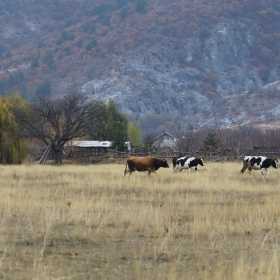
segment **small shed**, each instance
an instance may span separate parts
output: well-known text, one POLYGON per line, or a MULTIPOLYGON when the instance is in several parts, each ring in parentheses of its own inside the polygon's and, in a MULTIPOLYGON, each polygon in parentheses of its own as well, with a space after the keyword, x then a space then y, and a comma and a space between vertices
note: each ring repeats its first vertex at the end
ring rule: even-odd
MULTIPOLYGON (((89 149, 98 150, 102 149, 105 150, 110 149, 112 142, 110 141, 98 141, 90 140, 86 141, 82 140, 80 141, 69 141, 68 146, 77 147, 83 149, 89 149)), ((125 142, 126 145, 129 151, 131 151, 131 147, 130 142, 125 142)))

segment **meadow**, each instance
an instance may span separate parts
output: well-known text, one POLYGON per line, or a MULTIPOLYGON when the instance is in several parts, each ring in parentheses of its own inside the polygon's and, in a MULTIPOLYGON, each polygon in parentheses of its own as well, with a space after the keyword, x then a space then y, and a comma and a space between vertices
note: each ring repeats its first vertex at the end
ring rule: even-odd
POLYGON ((172 168, 158 170, 156 174, 139 173, 123 176, 125 165, 121 164, 42 166, 34 165, 0 166, 0 279, 239 279, 280 279, 280 171, 271 167, 269 176, 262 176, 260 171, 253 171, 251 176, 247 172, 240 174, 242 163, 206 163, 204 167, 198 166, 199 174, 184 171, 174 174, 172 168))

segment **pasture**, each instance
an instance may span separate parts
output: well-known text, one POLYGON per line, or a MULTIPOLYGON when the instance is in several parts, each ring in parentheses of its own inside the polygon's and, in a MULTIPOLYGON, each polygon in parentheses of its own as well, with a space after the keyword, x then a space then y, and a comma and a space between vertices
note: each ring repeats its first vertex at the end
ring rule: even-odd
POLYGON ((149 177, 146 172, 123 176, 125 165, 115 164, 76 166, 72 165, 54 166, 23 165, 19 166, 0 166, 0 279, 239 279, 280 279, 280 170, 271 168, 269 176, 262 176, 260 171, 253 171, 251 176, 247 173, 239 174, 243 163, 205 163, 205 167, 198 166, 199 173, 184 171, 174 174, 170 160, 168 169, 160 169, 149 177))

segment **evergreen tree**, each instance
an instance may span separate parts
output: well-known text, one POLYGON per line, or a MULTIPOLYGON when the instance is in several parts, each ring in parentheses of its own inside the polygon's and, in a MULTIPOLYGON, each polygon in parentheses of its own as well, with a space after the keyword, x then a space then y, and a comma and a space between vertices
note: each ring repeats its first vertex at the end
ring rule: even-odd
POLYGON ((100 102, 95 114, 91 117, 90 124, 91 129, 87 137, 92 140, 107 141, 112 141, 112 148, 120 151, 124 151, 127 149, 125 143, 128 139, 128 121, 126 117, 117 107, 114 101, 110 100, 108 104, 103 103, 105 102, 100 102))
POLYGON ((219 139, 217 137, 215 133, 211 132, 209 132, 205 140, 204 141, 204 149, 208 151, 212 151, 216 150, 219 146, 219 139))
POLYGON ((95 114, 94 113, 89 121, 90 123, 90 128, 89 133, 87 139, 92 140, 104 141, 108 140, 107 131, 107 125, 108 121, 107 114, 107 106, 103 101, 99 102, 98 107, 95 114))
POLYGON ((128 121, 125 115, 118 110, 114 101, 110 99, 107 109, 109 122, 107 127, 108 127, 109 140, 113 142, 111 148, 116 149, 120 151, 126 151, 127 149, 125 143, 128 139, 127 130, 128 132, 128 121))

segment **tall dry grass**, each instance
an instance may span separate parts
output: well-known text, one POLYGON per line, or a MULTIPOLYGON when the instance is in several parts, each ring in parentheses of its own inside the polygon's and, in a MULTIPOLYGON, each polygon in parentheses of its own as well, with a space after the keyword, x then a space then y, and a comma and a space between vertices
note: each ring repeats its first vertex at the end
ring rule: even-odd
POLYGON ((172 168, 158 170, 157 174, 137 173, 123 177, 124 165, 102 165, 80 166, 67 165, 58 167, 30 165, 0 167, 0 279, 280 279, 279 261, 280 221, 280 175, 278 170, 270 169, 270 176, 262 176, 260 171, 253 171, 251 176, 247 173, 239 174, 242 165, 231 163, 206 163, 206 167, 199 167, 199 174, 184 171, 174 174, 172 168))

